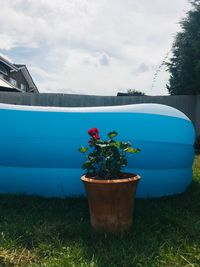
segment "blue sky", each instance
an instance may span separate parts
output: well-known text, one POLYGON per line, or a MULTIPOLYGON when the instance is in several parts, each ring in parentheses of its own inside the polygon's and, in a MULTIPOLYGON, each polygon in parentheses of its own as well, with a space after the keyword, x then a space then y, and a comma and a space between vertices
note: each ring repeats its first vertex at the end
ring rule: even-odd
POLYGON ((71 93, 102 95, 115 95, 119 91, 125 91, 129 88, 134 88, 145 92, 150 95, 156 95, 167 94, 166 85, 169 74, 162 68, 152 90, 151 86, 154 74, 171 47, 176 33, 180 28, 178 23, 188 10, 190 6, 187 0, 156 0, 152 1, 146 0, 21 0, 0 0, 1 7, 0 12, 0 54, 15 63, 22 63, 27 65, 40 92, 71 93))

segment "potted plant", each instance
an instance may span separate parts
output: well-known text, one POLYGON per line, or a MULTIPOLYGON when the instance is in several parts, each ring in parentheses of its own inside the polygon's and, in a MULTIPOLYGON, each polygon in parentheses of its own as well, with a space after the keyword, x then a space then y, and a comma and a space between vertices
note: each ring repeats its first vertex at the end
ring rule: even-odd
POLYGON ((80 153, 86 153, 86 160, 83 165, 83 169, 86 169, 86 174, 80 177, 84 184, 88 199, 90 214, 91 225, 97 230, 109 232, 120 232, 129 230, 132 224, 132 214, 134 206, 135 194, 137 185, 140 179, 139 175, 123 172, 122 173, 122 168, 128 165, 127 157, 127 153, 136 153, 141 150, 132 147, 130 142, 115 141, 117 134, 115 131, 108 133, 108 140, 102 141, 99 136, 99 130, 96 128, 91 128, 88 132, 91 138, 89 141, 90 148, 84 147, 79 148, 80 153))

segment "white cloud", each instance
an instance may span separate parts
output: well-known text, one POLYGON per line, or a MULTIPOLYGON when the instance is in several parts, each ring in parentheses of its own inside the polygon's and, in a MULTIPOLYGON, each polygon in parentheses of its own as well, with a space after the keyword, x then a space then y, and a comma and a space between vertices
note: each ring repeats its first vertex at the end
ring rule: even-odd
POLYGON ((157 0, 153 1, 143 0, 108 0, 17 0, 13 1, 1 0, 0 19, 0 48, 3 54, 16 61, 27 64, 41 92, 63 92, 68 92, 107 95, 113 95, 120 89, 133 88, 144 91, 148 94, 160 94, 167 93, 165 86, 169 75, 162 69, 152 91, 151 86, 155 71, 171 48, 174 36, 179 27, 178 23, 190 6, 187 0, 175 0, 170 5, 168 0, 157 0), (29 54, 22 52, 28 48, 29 54))
POLYGON ((101 53, 99 57, 99 63, 104 66, 110 65, 109 64, 109 58, 107 54, 103 53, 101 53))
MULTIPOLYGON (((150 69, 150 68, 147 64, 143 63, 141 63, 138 67, 131 72, 133 75, 140 75, 144 73, 149 71, 150 69)), ((151 67, 152 69, 152 66, 151 67)))

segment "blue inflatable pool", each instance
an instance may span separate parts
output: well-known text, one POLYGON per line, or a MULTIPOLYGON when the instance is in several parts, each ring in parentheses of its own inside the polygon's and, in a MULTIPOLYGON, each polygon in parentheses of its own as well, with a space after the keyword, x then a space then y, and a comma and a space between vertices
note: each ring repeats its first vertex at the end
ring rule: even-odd
POLYGON ((127 171, 139 174, 142 178, 138 187, 138 197, 155 197, 175 194, 184 192, 192 179, 192 165, 194 157, 194 151, 193 146, 195 133, 192 123, 183 113, 171 107, 157 104, 143 104, 120 106, 104 107, 70 108, 35 107, 0 104, 0 193, 21 193, 55 197, 63 197, 83 194, 84 190, 80 178, 83 173, 81 167, 85 157, 77 149, 88 142, 87 129, 94 127, 99 128, 103 140, 108 132, 114 130, 118 132, 118 136, 120 140, 130 141, 134 147, 140 148, 141 152, 130 156, 127 171))

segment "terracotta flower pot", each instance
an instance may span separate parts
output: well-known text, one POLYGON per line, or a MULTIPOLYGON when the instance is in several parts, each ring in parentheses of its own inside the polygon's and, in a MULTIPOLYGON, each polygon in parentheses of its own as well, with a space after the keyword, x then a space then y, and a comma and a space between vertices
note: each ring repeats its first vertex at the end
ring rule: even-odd
POLYGON ((122 179, 110 180, 101 180, 92 178, 85 175, 81 177, 82 182, 83 181, 87 195, 89 204, 91 225, 97 230, 108 232, 121 232, 129 230, 132 224, 133 218, 133 211, 135 199, 135 194, 138 183, 140 179, 140 176, 134 174, 126 173, 122 173, 122 179))

